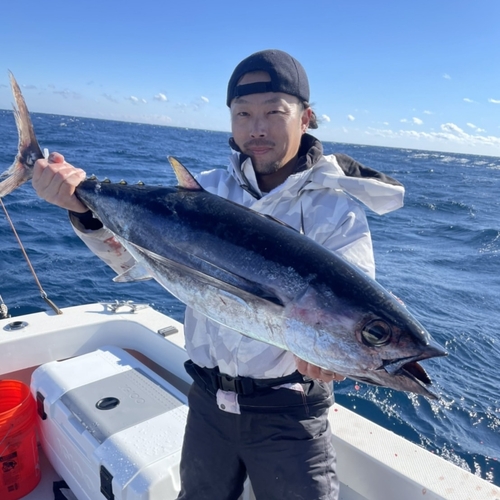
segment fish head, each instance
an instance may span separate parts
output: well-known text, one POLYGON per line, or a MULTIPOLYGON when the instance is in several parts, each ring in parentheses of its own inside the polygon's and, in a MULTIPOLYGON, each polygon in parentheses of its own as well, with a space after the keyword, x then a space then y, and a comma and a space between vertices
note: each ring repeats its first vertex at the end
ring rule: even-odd
POLYGON ((365 296, 357 300, 335 297, 330 294, 330 303, 326 304, 323 298, 329 294, 317 294, 313 287, 307 291, 289 315, 292 319, 289 323, 287 342, 293 352, 305 360, 325 369, 345 376, 354 380, 370 384, 423 395, 435 400, 437 396, 432 389, 432 380, 419 362, 423 360, 447 355, 446 351, 434 340, 423 326, 411 315, 403 304, 378 285, 374 285, 378 293, 376 298, 365 296), (314 351, 306 352, 302 346, 309 343, 314 346, 314 351), (309 339, 304 343, 304 336, 309 339))
POLYGON ((432 389, 432 380, 419 362, 430 358, 446 356, 447 352, 433 339, 424 327, 401 306, 398 314, 365 316, 358 323, 355 329, 355 340, 364 356, 367 366, 360 366, 352 370, 349 377, 365 383, 423 395, 431 399, 436 399, 437 395, 432 389))

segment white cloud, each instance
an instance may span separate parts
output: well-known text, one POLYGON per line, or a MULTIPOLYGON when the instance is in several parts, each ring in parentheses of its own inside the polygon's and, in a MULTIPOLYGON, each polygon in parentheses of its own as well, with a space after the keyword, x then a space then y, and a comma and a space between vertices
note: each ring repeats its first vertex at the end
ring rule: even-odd
POLYGON ((54 90, 53 93, 57 95, 59 95, 66 99, 72 98, 73 99, 80 99, 81 97, 81 95, 76 92, 71 91, 67 90, 54 90))
POLYGON ((155 100, 164 102, 168 100, 165 94, 161 93, 156 94, 154 97, 155 100))
POLYGON ((347 114, 347 119, 350 121, 354 121, 355 119, 355 117, 353 115, 349 114, 348 116, 347 114))
POLYGON ((405 118, 404 118, 399 121, 402 123, 406 123, 409 121, 405 118))
POLYGON ((467 127, 468 126, 476 131, 476 133, 481 133, 487 131, 484 129, 482 129, 475 125, 471 123, 467 123, 467 127))
POLYGON ((426 110, 425 110, 424 109, 423 114, 430 115, 434 114, 430 111, 426 110))
POLYGON ((496 100, 496 99, 489 98, 488 101, 489 102, 495 104, 500 104, 500 100, 496 100))
POLYGON ((131 102, 134 104, 139 104, 141 103, 146 104, 147 102, 147 100, 143 98, 139 98, 135 96, 131 95, 133 96, 131 96, 125 99, 132 101, 131 102))
POLYGON ((329 123, 331 120, 329 116, 325 114, 324 114, 322 115, 321 116, 321 121, 329 123))
POLYGON ((423 123, 424 122, 420 119, 416 117, 412 117, 414 118, 412 120, 414 124, 418 125, 422 125, 423 123))
POLYGON ((441 125, 440 129, 447 132, 451 132, 459 134, 464 134, 466 135, 464 131, 459 127, 456 125, 452 123, 446 123, 441 125))
POLYGON ((443 73, 443 78, 446 79, 451 80, 451 76, 445 73, 444 75, 443 73))
POLYGON ((451 142, 456 146, 466 147, 474 149, 485 146, 494 148, 496 152, 500 152, 500 137, 481 135, 482 129, 475 129, 475 132, 471 134, 467 133, 454 123, 446 123, 441 125, 439 132, 421 132, 413 130, 402 130, 396 131, 385 129, 378 129, 370 128, 366 133, 370 135, 382 137, 388 139, 396 139, 407 138, 425 141, 432 144, 446 144, 448 149, 451 142))
POLYGON ((470 103, 474 103, 476 101, 471 100, 473 99, 467 98, 462 99, 466 102, 470 103))
POLYGON ((105 93, 101 95, 108 100, 115 103, 118 103, 119 101, 109 94, 105 93))
POLYGON ((201 100, 206 103, 209 103, 209 99, 207 97, 203 96, 201 96, 201 100))

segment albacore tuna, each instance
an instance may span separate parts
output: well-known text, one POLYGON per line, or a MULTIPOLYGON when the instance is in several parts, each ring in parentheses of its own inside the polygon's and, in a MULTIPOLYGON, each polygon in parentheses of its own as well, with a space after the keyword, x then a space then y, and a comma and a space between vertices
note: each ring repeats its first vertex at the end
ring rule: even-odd
MULTIPOLYGON (((114 280, 125 281, 153 278, 181 301, 216 321, 252 338, 286 349, 308 362, 359 381, 434 397, 430 379, 418 361, 447 354, 402 304, 375 281, 341 257, 280 222, 205 191, 177 160, 170 158, 180 185, 173 187, 118 184, 91 179, 86 180, 77 187, 77 195, 130 252, 138 263, 114 280)), ((0 198, 30 178, 34 162, 43 156, 37 143, 27 109, 18 86, 11 74, 14 96, 17 103, 16 120, 20 134, 18 154, 11 168, 0 177, 0 198)))

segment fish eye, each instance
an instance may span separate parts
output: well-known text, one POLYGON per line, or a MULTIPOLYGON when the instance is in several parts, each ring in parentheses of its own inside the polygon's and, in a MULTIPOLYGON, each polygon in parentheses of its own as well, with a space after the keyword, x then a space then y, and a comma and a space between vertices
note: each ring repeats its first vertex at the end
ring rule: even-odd
POLYGON ((363 328, 361 332, 362 339, 364 344, 371 347, 379 347, 387 345, 391 341, 392 332, 390 326, 386 322, 379 320, 375 320, 366 324, 363 328))

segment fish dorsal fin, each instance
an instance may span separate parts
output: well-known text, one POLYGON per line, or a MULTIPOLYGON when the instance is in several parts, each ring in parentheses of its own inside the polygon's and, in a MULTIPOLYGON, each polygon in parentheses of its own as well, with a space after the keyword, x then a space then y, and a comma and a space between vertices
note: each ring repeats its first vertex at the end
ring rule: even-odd
POLYGON ((201 186, 193 176, 187 169, 186 167, 181 164, 178 160, 173 157, 169 156, 168 159, 174 171, 177 178, 178 184, 182 188, 190 190, 204 190, 201 186))

